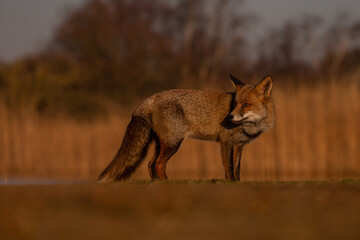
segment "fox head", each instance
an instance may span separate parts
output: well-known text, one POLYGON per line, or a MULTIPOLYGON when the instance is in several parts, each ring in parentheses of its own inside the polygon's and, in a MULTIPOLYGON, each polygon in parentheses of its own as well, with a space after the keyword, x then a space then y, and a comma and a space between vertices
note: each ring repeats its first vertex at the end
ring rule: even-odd
POLYGON ((230 75, 230 79, 231 79, 235 86, 235 90, 234 107, 228 117, 230 121, 236 124, 251 123, 255 123, 260 121, 267 117, 267 106, 271 98, 272 82, 272 78, 269 76, 264 79, 254 86, 246 84, 242 82, 234 76, 230 75))

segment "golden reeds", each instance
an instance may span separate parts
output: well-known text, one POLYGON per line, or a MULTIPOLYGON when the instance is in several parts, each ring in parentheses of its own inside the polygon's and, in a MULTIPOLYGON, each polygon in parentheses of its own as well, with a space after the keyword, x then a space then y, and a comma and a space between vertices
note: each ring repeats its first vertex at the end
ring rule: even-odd
MULTIPOLYGON (((242 162, 241 176, 243 180, 294 180, 348 178, 360 177, 360 152, 359 148, 360 134, 360 105, 359 88, 358 84, 348 85, 332 84, 314 87, 301 86, 297 89, 275 88, 274 95, 277 117, 275 128, 264 134, 256 140, 245 147, 242 162)), ((63 117, 55 118, 41 117, 30 111, 8 112, 4 107, 0 107, 0 178, 21 177, 36 177, 57 178, 96 179, 101 170, 109 163, 121 143, 124 131, 130 118, 130 112, 123 114, 112 113, 108 118, 88 123, 82 123, 63 117)), ((217 143, 187 139, 180 148, 177 154, 168 162, 168 177, 173 178, 223 178, 223 173, 219 150, 217 143)), ((134 175, 134 178, 148 179, 147 162, 153 152, 150 150, 147 158, 134 175)))

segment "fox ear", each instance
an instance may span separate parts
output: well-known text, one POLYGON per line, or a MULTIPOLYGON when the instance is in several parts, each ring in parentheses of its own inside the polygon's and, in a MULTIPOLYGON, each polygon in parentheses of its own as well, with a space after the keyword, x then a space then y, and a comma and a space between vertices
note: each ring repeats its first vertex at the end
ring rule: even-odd
POLYGON ((266 96, 266 97, 270 97, 272 88, 273 85, 271 76, 268 76, 265 78, 255 86, 255 90, 259 93, 266 96))
POLYGON ((238 86, 242 87, 246 84, 244 83, 232 75, 230 73, 229 76, 235 87, 239 87, 238 86))

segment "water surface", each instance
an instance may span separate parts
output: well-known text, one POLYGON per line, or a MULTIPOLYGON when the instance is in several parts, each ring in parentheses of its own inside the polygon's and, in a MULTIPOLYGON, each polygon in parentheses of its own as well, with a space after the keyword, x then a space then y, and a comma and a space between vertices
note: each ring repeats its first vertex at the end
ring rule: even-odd
POLYGON ((23 178, 0 178, 0 186, 11 185, 56 185, 61 184, 61 185, 86 183, 86 181, 82 180, 75 180, 55 179, 51 179, 23 178))

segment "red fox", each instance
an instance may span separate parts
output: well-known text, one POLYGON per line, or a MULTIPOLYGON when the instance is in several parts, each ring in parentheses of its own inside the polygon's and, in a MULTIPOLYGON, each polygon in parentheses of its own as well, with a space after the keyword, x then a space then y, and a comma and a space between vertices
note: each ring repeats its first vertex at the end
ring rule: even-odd
POLYGON ((229 75, 235 87, 235 92, 224 93, 196 90, 187 90, 175 89, 158 93, 144 100, 140 106, 134 111, 120 148, 112 161, 99 176, 99 182, 108 182, 127 179, 134 172, 146 155, 149 144, 155 141, 155 153, 148 165, 149 173, 152 179, 167 179, 166 170, 166 163, 177 151, 183 140, 187 137, 220 142, 222 162, 227 180, 240 180, 240 167, 242 150, 243 146, 253 140, 265 131, 273 127, 275 121, 274 104, 271 96, 272 84, 272 78, 268 76, 256 85, 245 84, 235 77, 229 75))

